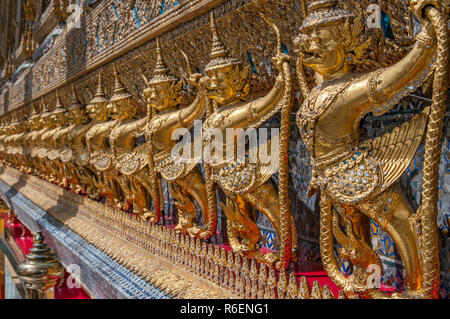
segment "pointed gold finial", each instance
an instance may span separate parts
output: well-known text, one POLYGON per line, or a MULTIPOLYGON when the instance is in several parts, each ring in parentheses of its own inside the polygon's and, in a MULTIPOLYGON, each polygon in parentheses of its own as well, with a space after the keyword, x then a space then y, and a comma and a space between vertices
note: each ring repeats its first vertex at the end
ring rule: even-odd
POLYGON ((298 284, 296 274, 293 272, 291 272, 289 276, 289 282, 287 290, 287 298, 293 299, 297 299, 298 295, 298 284))
POLYGON ((242 268, 242 263, 240 255, 236 254, 235 256, 234 263, 234 269, 235 273, 240 273, 242 268))
POLYGON ((229 272, 225 267, 223 270, 222 282, 222 286, 225 287, 230 288, 231 286, 229 272))
POLYGON ((249 276, 250 274, 250 267, 248 261, 249 260, 245 257, 243 257, 242 265, 241 270, 241 271, 245 276, 249 276))
POLYGON ((159 38, 156 38, 156 61, 155 68, 153 72, 153 76, 147 84, 154 84, 166 82, 173 82, 177 81, 177 78, 171 75, 169 70, 163 57, 162 49, 161 48, 159 38))
POLYGON ((275 289, 277 285, 276 280, 275 271, 273 266, 271 265, 269 269, 267 281, 265 289, 265 299, 274 299, 275 297, 275 289))
POLYGON ((102 76, 101 72, 99 72, 98 77, 98 84, 96 93, 94 97, 90 102, 90 104, 99 104, 108 102, 108 101, 104 92, 102 82, 102 76))
POLYGON ((214 14, 211 11, 210 20, 210 26, 212 34, 212 49, 210 55, 211 59, 217 58, 220 57, 224 57, 228 55, 228 50, 224 45, 220 38, 218 33, 214 14))
POLYGON ((277 289, 278 299, 286 299, 287 287, 286 273, 283 269, 282 271, 280 271, 277 285, 277 289))
POLYGON ((116 64, 113 65, 115 84, 114 91, 113 95, 110 100, 110 102, 114 102, 115 101, 125 99, 133 97, 132 96, 126 89, 123 84, 117 71, 116 64))
POLYGON ((324 285, 322 295, 322 299, 335 299, 335 298, 331 290, 328 286, 329 285, 324 285))
POLYGON ((313 284, 311 292, 311 299, 322 299, 322 290, 320 285, 318 281, 314 281, 313 284))
POLYGON ((44 99, 45 98, 41 97, 42 105, 42 110, 41 117, 46 117, 50 115, 52 114, 50 113, 48 105, 46 104, 44 99))
POLYGON ((82 108, 85 106, 83 105, 82 105, 75 91, 74 85, 72 82, 71 87, 71 96, 70 105, 68 110, 71 111, 75 109, 82 108))
POLYGON ((298 293, 298 298, 301 299, 310 299, 310 289, 309 285, 305 276, 302 276, 300 279, 300 283, 298 293))
POLYGON ((58 88, 56 91, 56 104, 55 108, 52 113, 53 114, 57 114, 61 113, 66 112, 66 110, 60 99, 59 92, 58 88))
POLYGON ((36 119, 34 118, 39 117, 39 112, 38 107, 32 100, 31 102, 31 111, 29 120, 30 119, 36 119))
POLYGON ((233 65, 237 65, 241 63, 240 61, 234 58, 229 57, 229 52, 221 40, 217 28, 215 18, 213 13, 211 11, 211 24, 210 26, 212 34, 212 46, 210 54, 210 59, 209 63, 205 66, 205 73, 213 70, 218 69, 224 68, 233 65))

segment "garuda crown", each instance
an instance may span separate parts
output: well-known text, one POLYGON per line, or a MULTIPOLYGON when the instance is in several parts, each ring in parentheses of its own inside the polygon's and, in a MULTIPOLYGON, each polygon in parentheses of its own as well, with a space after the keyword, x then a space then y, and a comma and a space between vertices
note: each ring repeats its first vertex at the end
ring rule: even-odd
POLYGON ((311 2, 308 6, 308 15, 300 28, 300 32, 306 31, 314 27, 331 25, 340 23, 350 18, 355 18, 355 15, 348 10, 337 7, 337 0, 322 0, 320 1, 315 1, 311 2))

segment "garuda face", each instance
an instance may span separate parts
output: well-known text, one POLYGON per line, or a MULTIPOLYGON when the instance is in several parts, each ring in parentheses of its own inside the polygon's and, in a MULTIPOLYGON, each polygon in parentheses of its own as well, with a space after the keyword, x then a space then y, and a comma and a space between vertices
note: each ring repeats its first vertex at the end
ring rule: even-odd
POLYGON ((87 106, 86 110, 90 118, 95 121, 103 121, 108 119, 109 117, 109 113, 107 109, 107 104, 105 103, 92 103, 87 106))
POLYGON ((249 88, 248 81, 248 74, 249 68, 245 68, 241 73, 241 65, 229 65, 227 66, 207 71, 206 72, 206 77, 202 78, 198 86, 205 88, 207 93, 207 97, 216 101, 220 105, 227 105, 240 100, 244 100, 248 93, 249 88))
POLYGON ((346 58, 346 50, 340 37, 337 33, 338 29, 336 27, 324 26, 308 30, 297 39, 297 47, 303 56, 303 63, 305 66, 310 67, 316 72, 321 75, 330 75, 342 69, 346 58))
POLYGON ((88 119, 88 117, 87 117, 84 109, 80 108, 77 108, 70 110, 69 120, 69 124, 72 125, 79 125, 86 124, 88 119))
POLYGON ((162 112, 171 109, 175 107, 180 103, 182 98, 180 89, 182 81, 177 82, 175 81, 167 81, 154 83, 150 82, 147 87, 143 93, 149 107, 155 108, 158 112, 162 112))

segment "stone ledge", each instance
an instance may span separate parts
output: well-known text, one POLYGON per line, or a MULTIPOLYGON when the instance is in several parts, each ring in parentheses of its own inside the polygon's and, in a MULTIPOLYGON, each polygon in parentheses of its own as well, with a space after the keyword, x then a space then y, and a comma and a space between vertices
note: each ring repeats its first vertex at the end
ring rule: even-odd
POLYGON ((72 264, 76 264, 80 266, 80 280, 94 298, 162 298, 169 297, 157 289, 148 285, 144 280, 135 275, 102 252, 91 245, 82 238, 60 223, 27 198, 3 181, 0 181, 0 195, 14 210, 21 221, 33 231, 42 230, 47 242, 55 251, 60 261, 67 267, 72 264))
POLYGON ((94 298, 169 298, 175 296, 179 298, 228 298, 232 297, 230 293, 210 282, 139 247, 112 233, 97 223, 94 219, 85 217, 90 214, 95 214, 91 208, 80 204, 73 200, 74 195, 59 187, 9 167, 0 165, 0 196, 16 213, 19 218, 33 233, 41 229, 50 247, 54 248, 60 260, 66 267, 72 264, 79 264, 81 272, 80 282, 88 289, 94 298), (139 268, 131 261, 145 259, 146 270, 139 268), (110 256, 118 251, 122 252, 118 259, 110 256), (122 254, 124 246, 126 253, 122 254))

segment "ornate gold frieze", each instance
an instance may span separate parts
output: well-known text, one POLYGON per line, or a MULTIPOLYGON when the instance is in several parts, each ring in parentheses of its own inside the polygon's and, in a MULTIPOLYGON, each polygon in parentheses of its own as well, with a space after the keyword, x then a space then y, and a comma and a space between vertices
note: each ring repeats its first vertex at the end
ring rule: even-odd
MULTIPOLYGON (((103 10, 107 10, 112 13, 110 1, 104 1, 84 18, 81 29, 74 29, 61 35, 43 57, 38 60, 31 70, 25 71, 27 81, 13 94, 9 94, 9 109, 18 108, 29 102, 31 97, 35 99, 52 92, 59 86, 62 96, 68 96, 71 81, 82 88, 81 93, 84 100, 88 99, 85 89, 95 90, 97 69, 103 66, 113 59, 119 57, 122 65, 138 65, 144 73, 152 70, 155 60, 149 53, 156 47, 154 41, 147 42, 159 35, 164 51, 173 50, 175 54, 170 54, 166 58, 169 68, 178 72, 179 57, 176 53, 175 43, 190 57, 192 65, 201 68, 206 64, 209 52, 209 38, 203 36, 208 34, 209 15, 205 13, 206 9, 214 7, 219 32, 225 36, 224 40, 231 48, 235 56, 242 61, 248 60, 250 54, 254 68, 251 90, 255 92, 269 89, 274 79, 274 69, 267 57, 272 56, 275 51, 275 44, 264 35, 271 34, 272 30, 259 16, 260 11, 277 23, 283 34, 283 43, 287 49, 292 51, 294 37, 301 24, 303 14, 299 5, 292 1, 264 1, 264 6, 257 1, 243 0, 199 0, 183 2, 172 7, 164 14, 156 17, 133 32, 122 41, 116 41, 113 46, 96 53, 95 57, 86 57, 89 51, 85 46, 87 38, 92 51, 99 50, 95 33, 91 37, 88 32, 96 32, 92 25, 103 10), (232 34, 239 34, 242 41, 235 43, 228 37, 232 34), (290 12, 285 17, 282 12, 290 12)), ((412 38, 406 33, 394 32, 394 40, 384 38, 379 28, 370 29, 366 28, 363 35, 364 39, 372 38, 369 48, 370 55, 363 56, 364 63, 357 64, 357 68, 363 70, 372 70, 377 67, 388 65, 403 56, 411 46, 412 38)), ((389 7, 394 31, 401 26, 405 27, 405 4, 402 2, 389 7)), ((134 86, 127 88, 133 94, 139 95, 144 85, 141 79, 136 76, 135 67, 126 67, 125 71, 119 69, 127 84, 132 79, 138 86, 138 92, 134 86)), ((102 67, 102 71, 109 79, 112 74, 112 66, 102 67)), ((365 8, 370 3, 366 1, 354 2, 356 8, 365 8)), ((132 15, 126 15, 127 19, 135 19, 132 15)), ((308 72, 310 81, 313 75, 308 72)), ((107 87, 114 84, 105 83, 107 87)), ((368 16, 364 12, 364 20, 368 16)), ((383 3, 382 8, 387 5, 383 3)))
MULTIPOLYGON (((284 273, 296 259, 297 231, 290 211, 289 186, 289 145, 292 108, 298 104, 297 125, 311 158, 312 176, 308 190, 310 196, 320 191, 320 240, 322 260, 329 276, 344 292, 347 297, 436 297, 439 267, 436 226, 438 169, 448 82, 448 31, 444 6, 432 0, 413 0, 409 6, 422 25, 421 31, 412 39, 412 18, 402 1, 387 5, 394 22, 403 18, 411 32, 381 40, 381 31, 365 26, 366 14, 362 6, 370 2, 328 0, 301 2, 232 0, 180 3, 149 22, 153 29, 146 35, 131 25, 134 6, 123 3, 112 11, 124 20, 114 22, 109 0, 96 8, 82 26, 104 25, 100 39, 94 32, 95 44, 78 40, 83 31, 73 31, 71 43, 59 42, 9 91, 26 97, 30 92, 17 91, 30 84, 33 98, 40 96, 42 106, 41 119, 36 122, 37 110, 32 107, 29 119, 22 108, 6 115, 0 127, 1 159, 4 163, 80 194, 87 194, 90 199, 71 194, 62 196, 90 207, 97 215, 79 212, 80 217, 86 218, 129 241, 230 289, 235 295, 248 297, 254 295, 283 298, 293 294, 284 273), (281 113, 279 140, 268 139, 263 146, 277 145, 269 165, 249 157, 223 162, 218 151, 226 146, 211 132, 257 128, 279 112, 281 113), (387 296, 369 282, 369 269, 382 265, 369 240, 369 219, 373 220, 393 238, 406 269, 407 291, 387 296), (392 131, 374 139, 367 138, 360 132, 360 121, 368 114, 383 115, 418 88, 429 86, 432 80, 432 105, 392 131), (207 147, 214 141, 216 148, 211 158, 203 157, 203 176, 194 158, 184 162, 172 156, 177 141, 171 138, 176 129, 189 130, 195 120, 201 120, 203 133, 200 143, 207 147), (417 212, 412 209, 398 186, 398 178, 408 167, 425 134, 425 153, 422 204, 417 212), (259 247, 260 231, 255 219, 256 210, 267 217, 276 230, 280 251, 262 254, 259 247), (207 246, 200 240, 209 239, 216 231, 218 203, 226 216, 226 230, 232 251, 222 258, 215 246, 207 246), (173 231, 157 225, 163 215, 161 179, 165 179, 177 207, 178 223, 173 231), (266 282, 254 287, 246 275, 249 259, 264 271, 266 263, 270 266, 266 282), (338 269, 333 244, 335 239, 340 245, 339 256, 352 265, 352 274, 346 278, 338 269), (217 187, 225 193, 225 203, 216 198, 217 187), (198 15, 181 20, 189 7, 198 15), (85 61, 84 45, 95 54, 85 61), (151 39, 161 32, 161 36, 136 48, 142 41, 151 39), (91 200, 106 199, 106 206, 91 200), (277 284, 274 268, 281 272, 277 284), (203 224, 197 222, 197 213, 202 215, 203 224), (271 180, 276 171, 278 175, 277 183, 271 180), (68 83, 76 79, 70 93, 68 83), (72 44, 75 51, 66 50, 72 44)), ((310 289, 301 284, 301 295, 316 299, 332 297, 331 291, 316 284, 310 289)), ((71 219, 71 228, 96 241, 90 237, 93 227, 71 219)), ((126 265, 133 267, 127 258, 119 256, 126 265)), ((231 148, 237 150, 238 137, 231 148)))

